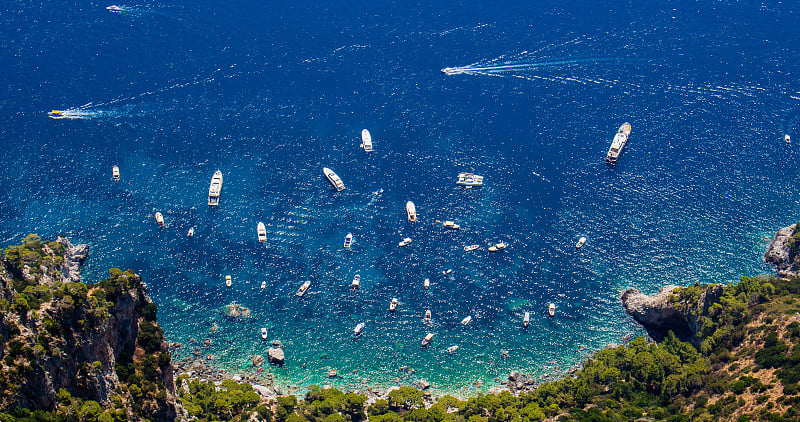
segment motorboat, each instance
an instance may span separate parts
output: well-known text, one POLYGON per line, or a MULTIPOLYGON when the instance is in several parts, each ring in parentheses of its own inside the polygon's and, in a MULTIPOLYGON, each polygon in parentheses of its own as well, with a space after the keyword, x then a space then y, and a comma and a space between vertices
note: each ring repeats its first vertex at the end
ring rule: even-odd
POLYGON ((507 245, 502 241, 488 248, 488 251, 493 252, 499 252, 506 249, 507 245))
POLYGON ((342 181, 336 173, 332 170, 327 167, 323 168, 323 172, 331 184, 333 184, 337 191, 344 191, 345 187, 342 181))
POLYGON ((296 296, 301 297, 305 294, 309 287, 310 287, 311 281, 305 281, 298 290, 296 294, 296 296))
POLYGON ((584 245, 586 242, 586 238, 582 236, 576 244, 576 249, 581 249, 584 245))
POLYGON ((358 289, 360 285, 361 278, 359 274, 356 274, 353 279, 352 284, 351 282, 351 287, 353 291, 358 290, 358 289))
POLYGON ((266 230, 265 226, 263 222, 259 222, 257 226, 257 230, 258 240, 261 244, 262 243, 266 242, 267 238, 266 234, 266 230))
POLYGON ((350 248, 352 243, 353 237, 352 233, 348 233, 345 238, 344 243, 343 245, 345 249, 349 249, 350 248))
POLYGON ((548 307, 548 313, 551 317, 554 316, 556 307, 555 304, 551 303, 550 303, 548 307))
POLYGON ((446 349, 448 353, 452 354, 453 353, 460 347, 456 345, 452 345, 454 346, 451 346, 446 349))
POLYGON ((56 119, 58 119, 65 118, 66 116, 63 111, 59 110, 51 110, 51 111, 46 114, 51 118, 56 119))
POLYGON ((259 330, 261 330, 261 338, 266 341, 268 334, 267 328, 263 327, 259 330))
POLYGON ((472 318, 469 314, 468 316, 463 319, 462 319, 460 323, 465 326, 469 324, 471 322, 472 318))
POLYGON ((371 136, 370 132, 367 129, 363 129, 361 133, 362 138, 362 142, 361 146, 364 150, 366 152, 372 152, 373 148, 371 136))
POLYGON ((430 343, 434 335, 433 333, 428 333, 425 338, 421 341, 422 346, 428 346, 430 343))
POLYGON ((425 323, 430 323, 431 321, 431 312, 430 310, 426 310, 424 320, 425 323))
POLYGON ((405 238, 397 245, 400 247, 409 246, 407 245, 411 244, 412 240, 411 238, 405 238))
POLYGON ((384 190, 382 189, 384 188, 380 188, 379 190, 374 192, 374 195, 378 196, 378 195, 382 194, 384 190))
POLYGON ((266 288, 266 281, 262 281, 260 288, 262 289, 262 290, 266 288))
POLYGON ((481 247, 478 245, 466 245, 468 246, 464 246, 464 251, 467 252, 479 249, 481 247))
POLYGON ((154 217, 159 226, 163 228, 165 223, 164 220, 163 215, 159 212, 155 212, 154 217))
POLYGON ((397 307, 399 302, 398 301, 396 298, 393 298, 390 304, 389 310, 391 311, 395 311, 397 307))
POLYGON ((414 222, 417 220, 417 215, 415 205, 412 201, 408 201, 406 205, 406 209, 409 221, 414 222))
POLYGON ((209 190, 208 205, 211 206, 216 206, 219 204, 221 189, 223 181, 223 177, 221 171, 217 170, 213 175, 210 184, 209 190))
POLYGON ((118 181, 120 180, 120 176, 119 167, 115 165, 114 165, 112 169, 112 178, 114 181, 118 181))
POLYGON ((523 321, 523 326, 527 328, 530 322, 530 314, 529 312, 525 312, 524 314, 523 321))
POLYGON ((353 337, 358 337, 362 332, 365 327, 365 323, 364 322, 360 322, 362 323, 357 324, 353 331, 353 337))
POLYGON ((227 287, 231 287, 232 283, 232 279, 230 275, 226 275, 225 278, 225 283, 227 287))
POLYGON ((430 280, 431 279, 428 278, 424 279, 424 287, 426 290, 429 289, 430 285, 430 280))
POLYGON ((452 273, 453 271, 453 269, 446 269, 448 270, 443 270, 442 273, 444 275, 448 275, 452 273))
POLYGON ((114 5, 109 5, 111 6, 107 6, 106 9, 112 12, 120 12, 123 10, 120 6, 114 5))
POLYGON ((615 165, 619 156, 627 142, 631 131, 631 123, 625 122, 619 129, 612 141, 612 143, 606 157, 606 164, 611 166, 615 165))
POLYGON ((443 224, 444 227, 449 229, 453 229, 455 230, 460 229, 460 225, 459 225, 452 221, 445 221, 443 224))
POLYGON ((791 138, 789 134, 785 134, 785 137, 784 138, 786 143, 789 144, 791 142, 791 138))
POLYGON ((193 237, 195 230, 194 232, 194 227, 190 227, 190 228, 187 233, 188 238, 189 237, 193 237))
POLYGON ((459 173, 456 183, 458 185, 469 187, 482 186, 484 178, 483 176, 478 175, 471 173, 459 173))

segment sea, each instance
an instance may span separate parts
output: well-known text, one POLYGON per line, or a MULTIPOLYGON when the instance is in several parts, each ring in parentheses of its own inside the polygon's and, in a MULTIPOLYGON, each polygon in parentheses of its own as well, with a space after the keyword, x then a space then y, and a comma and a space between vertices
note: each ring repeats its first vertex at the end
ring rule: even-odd
POLYGON ((0 247, 17 244, 29 233, 91 245, 82 276, 90 283, 107 278, 109 268, 134 269, 146 282, 168 341, 183 343, 174 358, 214 355, 209 363, 231 374, 255 373, 250 357, 264 355, 274 339, 283 343, 286 365, 269 369, 277 386, 300 395, 313 383, 361 391, 428 381, 434 394, 464 396, 487 392, 516 370, 542 381, 563 376, 594 352, 646 333, 622 310, 620 295, 631 287, 649 294, 668 284, 735 283, 740 277, 774 273, 762 257, 775 231, 800 220, 798 154, 800 150, 800 4, 782 1, 441 1, 247 2, 226 0, 127 2, 8 0, 0 4, 0 247), (624 121, 632 125, 629 141, 615 167, 603 161, 615 134, 624 121), (218 169, 224 178, 219 207, 207 206, 209 182, 218 169), (460 171, 483 175, 484 186, 469 189, 455 184, 460 171), (325 166, 337 172, 347 188, 338 193, 322 173, 325 166), (250 309, 250 318, 228 318, 223 309, 233 303, 250 309), (361 130, 370 130, 375 151, 361 150, 361 130), (419 221, 407 221, 405 202, 414 201, 419 221), (267 241, 259 244, 255 226, 266 225, 267 241), (303 298, 294 294, 306 279, 312 284, 303 298), (509 247, 493 254, 486 248, 501 241, 509 247), (349 290, 355 274, 362 276, 359 291, 349 290), (355 236, 351 249, 342 248, 346 234, 355 236), (156 225, 154 212, 163 213, 166 227, 156 225), (359 322, 366 323, 361 337, 351 335, 359 322), (461 225, 458 231, 444 228, 446 219, 461 225), (420 346, 427 333, 435 334, 429 347, 420 346), (62 110, 62 119, 48 118, 52 109, 62 110), (395 313, 388 310, 393 297, 400 301, 395 313), (111 180, 115 164, 122 180, 111 180), (411 246, 397 247, 408 236, 411 246))

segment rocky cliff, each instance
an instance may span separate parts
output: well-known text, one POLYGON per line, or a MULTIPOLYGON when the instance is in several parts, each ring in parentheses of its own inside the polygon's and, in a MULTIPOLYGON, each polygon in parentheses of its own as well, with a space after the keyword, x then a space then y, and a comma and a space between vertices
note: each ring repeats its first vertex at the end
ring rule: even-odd
POLYGON ((778 231, 773 238, 764 256, 765 262, 775 266, 778 275, 785 277, 796 276, 800 275, 800 254, 798 254, 798 242, 800 239, 800 233, 796 232, 797 224, 795 224, 778 231))
POLYGON ((130 420, 175 420, 176 410, 172 363, 160 329, 156 322, 156 308, 146 293, 146 286, 135 273, 111 269, 109 278, 94 285, 80 283, 80 265, 89 253, 86 245, 73 245, 64 237, 52 242, 42 242, 37 236, 31 235, 25 238, 24 244, 7 248, 0 260, 0 411, 16 408, 40 409, 55 412, 93 402, 102 406, 100 410, 121 416, 121 411, 130 420))

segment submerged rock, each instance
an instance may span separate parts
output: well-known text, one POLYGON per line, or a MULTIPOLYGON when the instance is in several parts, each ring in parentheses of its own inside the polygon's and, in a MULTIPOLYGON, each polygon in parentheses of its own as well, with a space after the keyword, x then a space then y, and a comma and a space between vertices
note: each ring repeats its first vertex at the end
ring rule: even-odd
POLYGON ((253 366, 258 367, 262 365, 265 361, 265 359, 260 355, 254 355, 251 360, 253 366))

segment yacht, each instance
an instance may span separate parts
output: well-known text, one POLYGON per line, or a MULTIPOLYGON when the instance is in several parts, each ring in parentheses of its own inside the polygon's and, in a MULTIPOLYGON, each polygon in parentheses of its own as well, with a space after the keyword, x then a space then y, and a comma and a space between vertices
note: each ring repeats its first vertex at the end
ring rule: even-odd
POLYGON ((789 144, 791 142, 791 138, 789 134, 785 134, 785 137, 784 138, 786 143, 789 144))
POLYGON ((458 178, 456 184, 459 185, 471 187, 474 186, 482 186, 484 177, 482 176, 471 173, 459 173, 458 178))
POLYGON ((112 12, 121 12, 122 10, 123 9, 119 6, 115 5, 109 5, 111 6, 107 6, 106 9, 112 12))
POLYGON ((333 184, 337 191, 342 191, 346 188, 343 183, 337 174, 330 169, 326 167, 327 168, 323 168, 323 172, 332 185, 333 184))
POLYGON ((460 225, 459 225, 452 221, 445 221, 443 224, 444 227, 451 229, 460 229, 460 225))
POLYGON ((585 237, 581 237, 577 243, 576 242, 576 247, 577 249, 581 249, 584 245, 586 243, 586 239, 585 237))
POLYGON ((260 288, 262 289, 262 290, 266 288, 266 281, 262 281, 260 288))
POLYGON ((225 278, 225 283, 227 287, 231 287, 232 283, 232 279, 230 275, 226 275, 225 278))
POLYGON ((451 346, 446 349, 448 353, 452 354, 453 353, 460 347, 456 345, 452 345, 454 346, 451 346))
POLYGON ((460 323, 465 326, 469 324, 471 322, 472 318, 469 314, 468 316, 463 319, 462 319, 460 323))
POLYGON ((525 312, 524 314, 523 321, 523 326, 527 328, 530 322, 530 314, 529 312, 525 312))
POLYGON ((429 289, 430 285, 430 280, 431 279, 428 278, 424 279, 424 287, 426 290, 429 289))
POLYGON ((548 313, 551 317, 554 316, 556 307, 553 303, 550 303, 548 307, 548 313))
POLYGON ((260 243, 264 243, 267 239, 265 226, 263 222, 259 222, 257 226, 257 230, 258 240, 260 243))
POLYGON ((223 181, 223 177, 221 171, 217 170, 213 175, 210 184, 209 191, 208 206, 216 206, 219 204, 221 189, 223 181))
POLYGON ((112 178, 114 181, 118 181, 120 180, 120 176, 119 167, 115 165, 114 165, 112 169, 112 178))
POLYGON ((395 311, 397 307, 398 303, 398 300, 395 298, 393 298, 390 304, 389 310, 391 311, 395 311))
POLYGON ((490 247, 489 246, 488 251, 493 252, 499 252, 506 249, 507 245, 502 241, 490 247))
POLYGON ((480 246, 478 245, 466 245, 468 246, 464 246, 464 251, 468 252, 471 251, 479 249, 480 246))
POLYGON ((163 228, 165 223, 164 220, 163 216, 160 212, 156 212, 154 215, 155 219, 159 226, 163 228))
POLYGON ((193 237, 194 233, 194 227, 190 227, 190 228, 187 233, 188 238, 189 237, 193 237))
POLYGON ((264 340, 266 340, 268 335, 267 329, 264 327, 262 327, 261 330, 261 338, 264 340))
POLYGON ((366 152, 372 152, 373 148, 372 141, 370 133, 367 129, 363 129, 361 133, 362 138, 362 142, 361 146, 364 150, 366 152))
POLYGON ((352 233, 348 233, 345 238, 344 243, 343 245, 345 249, 349 249, 350 248, 352 243, 353 237, 352 233))
POLYGON ((424 339, 422 341, 422 346, 426 346, 429 345, 434 335, 435 334, 429 333, 428 333, 424 339))
POLYGON ((626 122, 619 129, 613 140, 610 148, 607 154, 606 163, 613 166, 616 162, 622 150, 626 144, 631 131, 631 125, 626 122))
POLYGON ((356 274, 353 279, 351 286, 352 290, 355 291, 359 289, 360 283, 361 278, 359 274, 356 274))
POLYGON ((412 240, 411 238, 405 238, 397 245, 400 247, 409 246, 407 245, 411 244, 412 240))
POLYGON ((51 111, 46 114, 51 118, 56 119, 66 118, 65 113, 60 110, 51 110, 51 111))
POLYGON ((413 222, 417 220, 417 215, 415 206, 413 202, 412 201, 408 201, 406 205, 406 209, 408 216, 409 221, 413 222))
POLYGON ((298 290, 296 294, 296 296, 301 297, 303 296, 310 286, 311 282, 312 281, 305 281, 298 290))
POLYGON ((353 337, 358 337, 362 332, 365 327, 365 323, 364 322, 360 322, 362 323, 357 324, 353 331, 353 337))
POLYGON ((424 320, 425 323, 430 323, 431 321, 431 312, 430 310, 426 310, 424 320))

